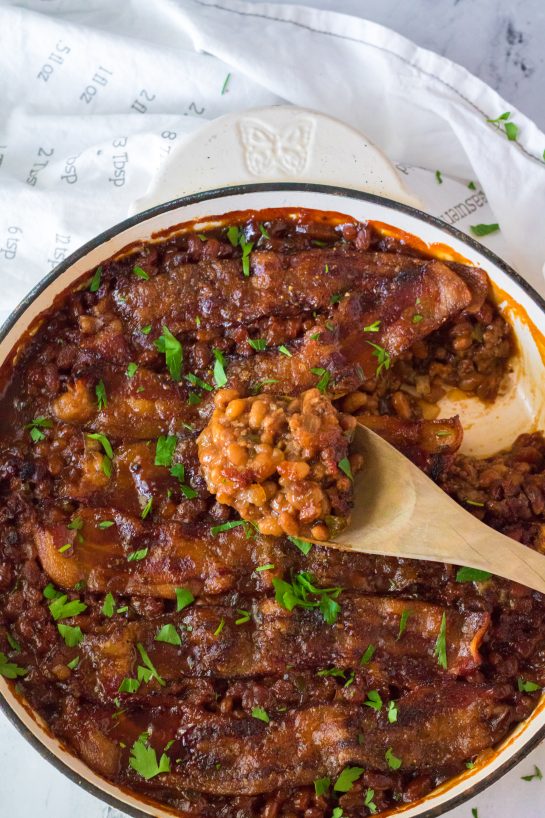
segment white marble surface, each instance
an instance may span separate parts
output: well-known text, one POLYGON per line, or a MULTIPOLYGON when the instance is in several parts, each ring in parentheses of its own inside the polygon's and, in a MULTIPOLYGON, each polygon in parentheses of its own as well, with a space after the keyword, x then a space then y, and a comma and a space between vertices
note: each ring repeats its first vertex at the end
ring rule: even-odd
MULTIPOLYGON (((332 9, 362 16, 390 27, 421 45, 443 54, 460 63, 494 87, 507 99, 545 128, 545 58, 542 44, 545 37, 545 0, 412 0, 408 3, 397 0, 298 0, 302 4, 332 9)), ((12 818, 123 818, 123 814, 107 806, 72 783, 31 749, 7 720, 0 716, 0 817, 12 818)), ((522 783, 519 776, 532 772, 534 762, 545 768, 545 748, 541 747, 500 781, 469 803, 450 813, 448 818, 470 818, 472 806, 479 809, 479 818, 511 818, 524 814, 524 818, 537 818, 545 813, 545 782, 522 783)))
POLYGON ((507 100, 535 121, 541 129, 545 130, 545 8, 545 0, 297 0, 297 4, 339 11, 369 19, 395 30, 420 46, 434 51, 462 65, 496 90, 507 100))

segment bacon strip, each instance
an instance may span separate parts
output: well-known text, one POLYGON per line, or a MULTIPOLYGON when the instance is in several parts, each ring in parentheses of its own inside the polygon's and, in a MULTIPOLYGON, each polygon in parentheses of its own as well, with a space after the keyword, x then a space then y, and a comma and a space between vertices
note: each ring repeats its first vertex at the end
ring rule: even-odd
POLYGON ((490 621, 487 613, 460 613, 427 603, 388 597, 366 596, 350 593, 340 595, 341 612, 334 626, 325 623, 320 613, 296 608, 290 613, 271 599, 239 601, 236 606, 197 605, 182 614, 172 614, 158 619, 111 626, 106 635, 88 636, 84 646, 103 688, 112 698, 116 696, 122 678, 135 675, 139 658, 135 648, 137 642, 143 644, 162 677, 167 681, 176 681, 187 675, 238 678, 284 674, 289 670, 317 670, 333 666, 346 669, 356 668, 370 643, 376 649, 372 660, 386 667, 396 662, 418 660, 433 672, 438 667, 434 652, 444 612, 447 620, 447 672, 451 675, 465 675, 481 664, 478 648, 490 621), (165 624, 173 625, 182 638, 181 647, 154 640, 165 624), (237 624, 243 609, 251 613, 251 620, 237 624), (404 611, 409 613, 404 630, 401 624, 404 611), (220 635, 215 631, 223 620, 220 635))
MULTIPOLYGON (((294 315, 304 311, 321 310, 329 307, 332 296, 348 290, 371 293, 380 279, 391 279, 401 276, 418 276, 427 265, 437 263, 399 254, 359 252, 351 248, 337 247, 302 251, 291 254, 257 250, 250 256, 251 276, 247 279, 243 278, 240 259, 215 259, 169 267, 168 275, 155 276, 146 281, 122 283, 115 294, 120 315, 134 329, 150 324, 160 332, 164 323, 176 334, 195 331, 195 316, 202 316, 208 328, 241 323, 247 324, 269 315, 294 315), (226 291, 232 294, 227 301, 223 295, 226 291)), ((488 288, 486 275, 476 268, 455 265, 457 275, 464 279, 473 292, 472 301, 482 300, 488 288)))
POLYGON ((234 716, 190 706, 130 710, 114 721, 83 704, 78 710, 78 730, 74 731, 69 712, 58 721, 57 729, 82 752, 92 738, 92 750, 86 753, 86 761, 112 775, 121 765, 131 777, 128 761, 132 744, 151 722, 155 726, 150 741, 159 756, 166 744, 175 739, 169 750, 171 772, 157 776, 151 786, 180 793, 195 790, 221 795, 255 795, 286 787, 310 785, 317 778, 328 776, 334 781, 347 765, 390 772, 386 754, 390 750, 401 762, 400 771, 429 770, 446 772, 500 740, 507 732, 511 718, 509 706, 502 704, 494 688, 470 686, 462 682, 449 681, 432 687, 423 687, 397 700, 398 721, 389 725, 384 706, 379 713, 364 706, 342 703, 330 703, 282 712, 269 711, 269 723, 247 715, 234 716), (102 761, 94 748, 100 748, 107 761, 102 761))

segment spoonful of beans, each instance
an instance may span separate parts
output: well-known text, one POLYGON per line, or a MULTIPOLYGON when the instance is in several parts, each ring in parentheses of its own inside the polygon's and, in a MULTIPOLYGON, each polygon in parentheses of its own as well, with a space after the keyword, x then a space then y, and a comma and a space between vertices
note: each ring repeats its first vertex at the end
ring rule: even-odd
MULTIPOLYGON (((314 388, 296 397, 262 394, 243 398, 231 388, 217 391, 213 415, 198 439, 200 464, 207 484, 219 503, 230 505, 263 535, 288 535, 299 545, 310 542, 342 550, 443 562, 461 566, 469 579, 486 580, 492 573, 545 593, 545 556, 490 528, 456 502, 395 447, 351 416, 338 411, 327 397, 314 388)), ((454 434, 445 421, 444 435, 454 434)))

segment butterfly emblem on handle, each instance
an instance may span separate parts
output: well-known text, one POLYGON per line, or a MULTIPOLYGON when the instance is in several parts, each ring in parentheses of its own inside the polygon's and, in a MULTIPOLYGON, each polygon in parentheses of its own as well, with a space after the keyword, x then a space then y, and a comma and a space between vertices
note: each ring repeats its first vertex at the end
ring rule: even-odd
POLYGON ((300 117, 281 131, 274 130, 255 119, 243 119, 240 123, 240 129, 245 152, 245 158, 248 169, 253 175, 262 175, 277 169, 288 174, 300 174, 304 169, 309 159, 310 149, 314 128, 314 122, 309 118, 300 117))

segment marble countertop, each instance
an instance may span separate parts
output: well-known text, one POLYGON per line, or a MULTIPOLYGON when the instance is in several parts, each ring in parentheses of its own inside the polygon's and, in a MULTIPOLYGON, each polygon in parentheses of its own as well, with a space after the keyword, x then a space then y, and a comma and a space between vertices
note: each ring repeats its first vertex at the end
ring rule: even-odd
POLYGON ((396 31, 421 46, 434 51, 462 65, 492 87, 545 130, 545 51, 542 46, 545 35, 545 3, 541 0, 412 0, 406 3, 395 0, 297 0, 297 4, 343 12, 371 20, 396 31))
MULTIPOLYGON (((340 11, 365 17, 394 29, 424 47, 429 48, 456 61, 484 80, 545 129, 545 54, 542 44, 545 34, 545 3, 541 0, 415 0, 403 4, 396 0, 296 0, 301 4, 340 11)), ((12 818, 125 818, 123 813, 106 805, 66 779, 62 774, 28 747, 24 740, 5 718, 0 717, 0 815, 12 818)), ((539 818, 545 811, 545 782, 521 783, 520 776, 532 772, 534 763, 545 767, 545 747, 541 747, 493 786, 472 801, 449 813, 449 818, 470 818, 472 808, 479 808, 479 818, 508 818, 525 813, 523 818, 539 818), (524 811, 521 810, 521 787, 524 793, 524 811)))

